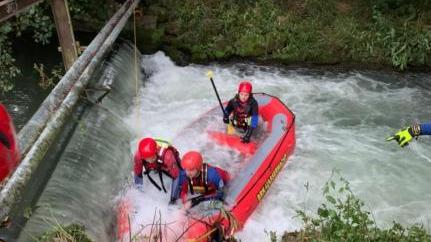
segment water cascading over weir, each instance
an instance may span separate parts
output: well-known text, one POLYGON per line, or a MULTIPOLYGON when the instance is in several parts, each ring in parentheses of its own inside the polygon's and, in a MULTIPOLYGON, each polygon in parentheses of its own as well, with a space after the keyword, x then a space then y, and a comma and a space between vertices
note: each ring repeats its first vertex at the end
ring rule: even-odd
POLYGON ((115 42, 117 38, 139 1, 125 1, 122 6, 95 38, 69 70, 18 135, 18 139, 21 150, 21 163, 0 192, 0 217, 2 224, 0 231, 0 240, 9 241, 34 241, 41 233, 58 225, 76 223, 84 225, 90 238, 100 241, 112 241, 112 213, 115 197, 125 182, 130 170, 130 141, 133 136, 123 119, 128 113, 133 104, 138 87, 142 85, 139 64, 140 55, 131 44, 115 42))

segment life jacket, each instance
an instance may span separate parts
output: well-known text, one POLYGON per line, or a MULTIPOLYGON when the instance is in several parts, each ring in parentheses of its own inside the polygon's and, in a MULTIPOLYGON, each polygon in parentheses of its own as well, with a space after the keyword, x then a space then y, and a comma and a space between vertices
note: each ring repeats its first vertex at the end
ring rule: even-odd
POLYGON ((235 97, 235 101, 233 103, 233 119, 232 121, 234 126, 237 127, 241 128, 246 129, 250 126, 251 122, 251 115, 250 115, 252 107, 251 104, 252 97, 250 94, 249 100, 248 98, 247 102, 243 103, 240 101, 238 96, 235 97))
MULTIPOLYGON (((207 163, 203 163, 201 171, 198 177, 192 179, 188 178, 187 179, 190 193, 193 195, 195 193, 206 194, 204 195, 215 193, 216 191, 216 187, 212 184, 208 184, 208 167, 210 167, 207 163)), ((212 167, 217 170, 217 171, 224 183, 225 184, 227 184, 230 178, 228 173, 225 171, 217 167, 212 167)))
POLYGON ((164 164, 165 156, 167 151, 170 150, 173 152, 177 165, 180 170, 182 169, 180 163, 180 158, 178 150, 172 146, 169 142, 159 139, 155 139, 158 147, 157 158, 155 162, 149 162, 143 159, 142 161, 143 169, 142 173, 146 175, 150 181, 157 189, 161 191, 163 189, 166 194, 167 191, 165 187, 163 180, 163 174, 167 175, 168 177, 173 178, 172 174, 168 173, 166 170, 166 164, 164 164), (160 182, 162 188, 154 181, 150 174, 151 171, 155 171, 158 173, 160 182))
POLYGON ((203 194, 210 194, 215 192, 216 191, 214 187, 212 186, 208 186, 208 167, 207 163, 202 164, 202 168, 198 177, 192 179, 188 178, 187 177, 188 182, 189 190, 192 195, 196 193, 195 192, 203 194))

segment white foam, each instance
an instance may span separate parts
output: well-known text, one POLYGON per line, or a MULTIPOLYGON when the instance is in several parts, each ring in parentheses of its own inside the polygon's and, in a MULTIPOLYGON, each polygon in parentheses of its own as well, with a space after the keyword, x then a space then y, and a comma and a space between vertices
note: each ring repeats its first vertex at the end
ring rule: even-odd
MULTIPOLYGON (((430 220, 431 213, 421 213, 431 209, 431 199, 429 187, 429 174, 431 174, 431 154, 429 154, 429 141, 417 142, 411 147, 401 149, 394 143, 384 142, 385 138, 402 126, 419 117, 431 117, 429 106, 431 102, 430 95, 417 88, 383 80, 378 82, 366 73, 355 72, 339 74, 329 73, 302 74, 307 71, 286 71, 275 68, 263 68, 246 65, 241 65, 226 67, 193 65, 186 67, 177 67, 163 54, 158 54, 145 57, 143 63, 154 63, 145 67, 153 74, 140 92, 139 105, 128 120, 138 137, 149 136, 164 137, 173 140, 176 134, 197 117, 218 104, 210 83, 205 74, 210 68, 214 73, 214 79, 222 99, 227 100, 235 94, 238 82, 243 79, 251 79, 254 92, 264 92, 277 96, 289 106, 296 115, 296 124, 297 146, 294 156, 290 158, 287 166, 275 181, 262 203, 248 221, 244 229, 237 237, 243 241, 266 241, 269 237, 264 231, 275 231, 279 234, 286 230, 294 230, 300 227, 301 223, 295 216, 298 209, 313 213, 322 201, 322 187, 334 168, 340 169, 342 176, 351 182, 352 189, 365 202, 380 224, 389 223, 395 217, 399 222, 407 224, 430 220), (412 206, 403 206, 403 204, 413 204, 422 208, 418 210, 412 210, 412 206), (308 193, 304 187, 306 183, 310 184, 308 193)), ((174 211, 159 206, 167 203, 168 197, 158 192, 151 192, 143 194, 136 193, 136 197, 145 197, 141 209, 137 213, 142 220, 151 220, 156 206, 169 218, 174 211)), ((186 134, 176 140, 181 152, 200 147, 200 143, 204 143, 204 137, 187 137, 186 134)), ((221 122, 221 118, 213 122, 221 122)))

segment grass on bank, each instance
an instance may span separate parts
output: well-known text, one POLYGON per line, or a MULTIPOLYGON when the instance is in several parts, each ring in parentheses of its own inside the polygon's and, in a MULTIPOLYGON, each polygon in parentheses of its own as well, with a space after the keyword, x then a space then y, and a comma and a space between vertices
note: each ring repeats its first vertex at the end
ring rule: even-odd
POLYGON ((86 231, 85 227, 79 224, 71 224, 67 225, 58 225, 54 226, 51 230, 47 231, 40 236, 40 237, 35 240, 38 242, 94 242, 86 235, 86 231))

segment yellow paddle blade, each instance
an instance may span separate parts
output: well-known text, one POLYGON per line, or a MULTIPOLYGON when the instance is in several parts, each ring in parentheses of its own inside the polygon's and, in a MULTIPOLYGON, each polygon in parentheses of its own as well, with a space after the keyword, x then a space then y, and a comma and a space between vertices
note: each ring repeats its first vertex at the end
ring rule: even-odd
POLYGON ((235 129, 233 125, 230 123, 227 125, 227 134, 232 135, 235 133, 235 129))
POLYGON ((208 78, 212 78, 213 76, 213 72, 212 71, 208 71, 207 74, 206 74, 208 78))

